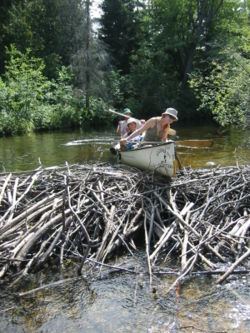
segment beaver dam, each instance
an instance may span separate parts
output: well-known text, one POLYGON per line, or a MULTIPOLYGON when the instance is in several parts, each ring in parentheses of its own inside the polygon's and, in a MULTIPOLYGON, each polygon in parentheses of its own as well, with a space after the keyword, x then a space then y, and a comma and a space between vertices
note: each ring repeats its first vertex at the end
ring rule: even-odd
POLYGON ((155 276, 166 274, 176 275, 176 279, 169 290, 171 290, 187 277, 203 274, 214 274, 216 278, 215 283, 221 283, 232 274, 249 274, 250 198, 250 166, 220 167, 213 169, 194 170, 189 168, 179 171, 174 179, 170 180, 133 169, 120 169, 105 163, 97 165, 70 165, 37 169, 31 172, 0 174, 0 279, 11 286, 25 279, 30 274, 41 270, 52 263, 64 267, 69 260, 77 266, 76 274, 87 276, 105 267, 113 271, 124 271, 135 274, 139 271, 135 267, 117 266, 109 265, 109 260, 122 253, 135 254, 139 246, 145 248, 145 272, 152 283, 155 276), (171 268, 171 261, 178 262, 177 269, 171 268))

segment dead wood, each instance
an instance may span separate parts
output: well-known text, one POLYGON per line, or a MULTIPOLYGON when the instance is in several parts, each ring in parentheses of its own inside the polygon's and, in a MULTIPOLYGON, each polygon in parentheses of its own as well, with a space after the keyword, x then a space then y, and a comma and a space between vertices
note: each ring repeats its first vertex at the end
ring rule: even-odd
POLYGON ((10 283, 15 283, 21 280, 28 274, 44 267, 51 260, 57 260, 62 267, 68 258, 80 261, 80 271, 86 266, 97 267, 90 264, 96 261, 101 268, 118 251, 123 250, 133 255, 138 239, 144 239, 148 272, 151 284, 154 275, 166 265, 163 260, 173 260, 181 268, 174 273, 179 276, 169 290, 171 290, 188 275, 203 271, 213 274, 220 271, 226 272, 217 282, 223 282, 239 265, 241 271, 249 272, 250 207, 249 203, 250 183, 250 166, 222 167, 206 170, 183 168, 175 179, 158 178, 153 174, 127 169, 118 169, 107 164, 93 165, 68 165, 48 168, 40 168, 31 172, 0 174, 0 278, 7 276, 10 283), (12 273, 17 273, 14 281, 12 273))

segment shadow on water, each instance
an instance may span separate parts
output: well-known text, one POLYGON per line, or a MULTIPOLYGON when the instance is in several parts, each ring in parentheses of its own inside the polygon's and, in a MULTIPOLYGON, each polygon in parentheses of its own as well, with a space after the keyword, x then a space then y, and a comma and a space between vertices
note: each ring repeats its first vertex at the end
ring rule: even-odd
MULTIPOLYGON (((28 296, 18 297, 11 291, 4 289, 4 281, 1 282, 0 301, 0 332, 108 332, 209 332, 249 332, 250 326, 249 276, 232 277, 222 286, 212 289, 211 280, 217 277, 198 277, 185 281, 178 299, 174 293, 165 295, 175 277, 156 278, 153 282, 156 287, 156 292, 152 294, 147 274, 116 273, 112 275, 103 272, 98 276, 94 276, 87 282, 83 279, 44 289, 28 296)), ((81 163, 79 164, 102 162, 118 163, 110 153, 110 143, 117 140, 115 130, 98 132, 55 132, 0 139, 0 171, 21 171, 35 169, 41 164, 46 167, 55 165, 81 163)), ((226 165, 245 164, 250 162, 250 138, 249 131, 232 130, 226 133, 218 133, 218 129, 212 126, 177 127, 177 140, 213 138, 213 147, 205 149, 176 148, 183 165, 195 167, 208 167, 211 161, 215 165, 226 165)), ((29 276, 23 290, 29 290, 56 281, 76 276, 76 270, 71 266, 61 272, 58 267, 49 268, 48 271, 29 276)), ((116 263, 127 264, 138 268, 139 272, 145 272, 145 253, 138 252, 135 257, 120 257, 116 263)))

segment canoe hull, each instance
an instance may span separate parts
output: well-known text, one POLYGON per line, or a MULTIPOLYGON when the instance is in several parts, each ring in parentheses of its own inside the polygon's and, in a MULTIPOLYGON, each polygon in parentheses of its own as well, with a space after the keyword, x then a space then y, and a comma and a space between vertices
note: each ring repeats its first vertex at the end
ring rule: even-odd
POLYGON ((153 171, 165 176, 171 177, 175 175, 175 144, 171 141, 172 142, 163 143, 155 145, 154 146, 150 145, 135 149, 126 151, 120 151, 118 156, 120 161, 125 164, 144 170, 153 171))

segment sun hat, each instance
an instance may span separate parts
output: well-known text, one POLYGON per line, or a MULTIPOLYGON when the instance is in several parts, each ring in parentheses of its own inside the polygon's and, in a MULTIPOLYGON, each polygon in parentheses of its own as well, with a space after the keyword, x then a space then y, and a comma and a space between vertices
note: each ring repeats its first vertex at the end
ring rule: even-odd
POLYGON ((134 118, 129 118, 127 121, 127 125, 128 125, 134 122, 134 124, 135 122, 137 126, 137 120, 134 118))
POLYGON ((178 120, 177 113, 178 115, 178 111, 175 109, 171 107, 169 108, 168 108, 161 114, 163 115, 167 114, 173 117, 177 120, 178 120))
POLYGON ((124 110, 124 114, 128 115, 133 113, 131 111, 129 108, 125 108, 124 110))

